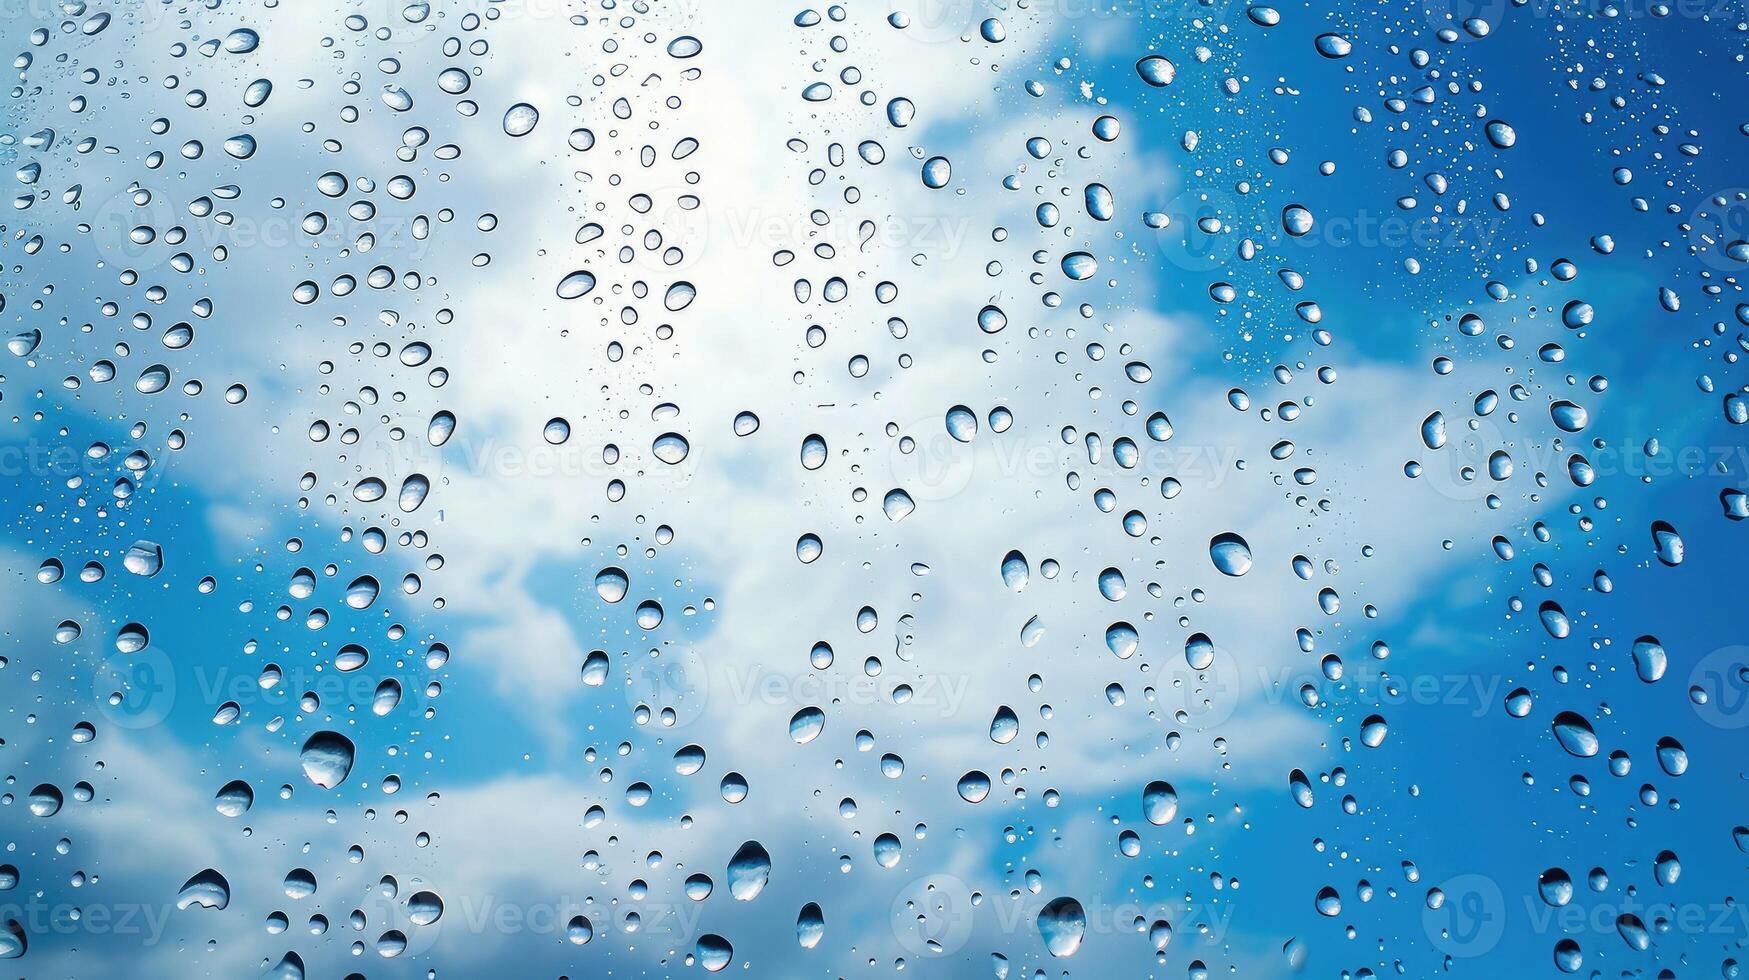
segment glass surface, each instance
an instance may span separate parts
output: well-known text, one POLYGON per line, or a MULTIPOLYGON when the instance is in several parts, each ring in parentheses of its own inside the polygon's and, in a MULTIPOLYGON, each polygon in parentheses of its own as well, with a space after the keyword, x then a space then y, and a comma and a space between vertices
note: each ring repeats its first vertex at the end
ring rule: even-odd
POLYGON ((1743 106, 1749 11, 1740 0, 1458 0, 1252 4, 1185 0, 875 0, 813 7, 733 0, 6 0, 0 32, 14 57, 0 140, 11 206, 0 223, 0 487, 0 960, 4 976, 374 978, 745 976, 749 978, 1737 977, 1749 957, 1749 623, 1742 600, 1749 543, 1749 122, 1743 106))

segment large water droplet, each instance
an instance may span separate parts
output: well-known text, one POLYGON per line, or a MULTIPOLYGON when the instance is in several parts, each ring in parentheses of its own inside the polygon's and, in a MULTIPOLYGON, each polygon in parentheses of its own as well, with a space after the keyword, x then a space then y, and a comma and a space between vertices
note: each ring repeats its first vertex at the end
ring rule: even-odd
POLYGON ((1251 569, 1253 561, 1252 554, 1244 538, 1233 532, 1224 532, 1213 537, 1210 542, 1209 550, 1210 558, 1217 570, 1228 576, 1242 576, 1251 569))
POLYGON ((1037 926, 1049 952, 1055 957, 1066 957, 1072 955, 1080 948, 1088 925, 1082 904, 1072 897, 1061 897, 1051 901, 1038 913, 1037 926))
POLYGON ((319 731, 308 738, 301 751, 302 768, 307 778, 316 785, 328 789, 335 788, 345 781, 353 765, 355 748, 352 741, 342 734, 332 731, 319 731))

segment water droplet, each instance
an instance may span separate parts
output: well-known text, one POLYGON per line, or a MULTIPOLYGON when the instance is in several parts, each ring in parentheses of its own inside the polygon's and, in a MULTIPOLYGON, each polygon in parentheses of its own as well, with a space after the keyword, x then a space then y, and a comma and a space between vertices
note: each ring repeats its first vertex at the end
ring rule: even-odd
POLYGON ((796 926, 796 934, 799 945, 805 949, 815 948, 823 937, 825 930, 825 922, 822 909, 818 904, 810 902, 803 906, 798 915, 796 926))
POLYGON ((1599 743, 1596 735, 1589 722, 1583 717, 1572 711, 1562 711, 1554 719, 1552 725, 1553 732, 1562 748, 1572 756, 1586 758, 1595 756, 1599 749, 1599 743))
POLYGON ((1682 563, 1685 551, 1684 542, 1675 529, 1669 523, 1660 520, 1652 522, 1651 531, 1656 557, 1664 566, 1673 567, 1682 563))
POLYGON ((695 945, 695 953, 698 963, 708 972, 720 972, 728 967, 733 959, 733 948, 729 941, 720 935, 712 934, 701 935, 695 945))
POLYGON ((1083 281, 1092 277, 1097 272, 1098 266, 1097 260, 1090 253, 1083 251, 1070 252, 1063 257, 1060 264, 1064 274, 1072 280, 1083 281))
POLYGON ((1175 76, 1175 67, 1167 58, 1156 55, 1150 55, 1139 60, 1135 67, 1140 78, 1149 85, 1155 87, 1165 87, 1173 81, 1175 76))
POLYGON ((1165 826, 1175 817, 1178 806, 1178 799, 1175 789, 1166 781, 1152 781, 1145 786, 1143 793, 1143 813, 1148 822, 1156 826, 1165 826))
POLYGON ((895 488, 889 491, 883 498, 883 510, 888 519, 894 522, 900 521, 915 511, 915 503, 908 493, 902 489, 895 488))
POLYGON ((1226 575, 1235 577, 1245 575, 1252 566, 1252 554, 1245 539, 1233 532, 1224 532, 1211 539, 1209 549, 1210 558, 1217 570, 1226 575))
POLYGON ((190 877, 180 890, 176 900, 176 906, 180 911, 195 907, 222 910, 228 906, 231 896, 230 885, 223 875, 215 869, 208 868, 190 877))
POLYGON ((933 189, 939 189, 944 187, 951 181, 951 165, 949 160, 942 156, 932 156, 922 165, 921 178, 924 186, 933 189))
POLYGON ((326 789, 332 789, 344 782, 351 770, 354 759, 354 746, 351 740, 337 732, 320 730, 308 738, 301 751, 301 764, 306 777, 314 784, 326 789))
POLYGON ((730 892, 736 901, 750 901, 757 897, 769 880, 771 869, 771 858, 765 848, 756 841, 749 840, 743 843, 731 858, 727 870, 730 892))
POLYGON ((522 137, 533 131, 539 120, 539 112, 529 103, 516 103, 505 112, 502 123, 503 132, 512 137, 522 137))
POLYGON ((1055 957, 1069 957, 1079 949, 1086 932, 1087 922, 1083 906, 1075 898, 1061 897, 1050 901, 1038 914, 1037 926, 1049 952, 1055 957))
POLYGON ((796 711, 789 723, 789 735, 796 744, 806 744, 814 740, 823 732, 826 720, 824 712, 818 707, 809 706, 796 711))
POLYGON ((586 270, 577 270, 566 275, 557 285, 556 292, 559 298, 568 300, 582 297, 594 289, 596 284, 596 277, 590 272, 586 270))
POLYGON ((983 772, 976 770, 971 770, 964 774, 957 783, 957 790, 960 797, 969 803, 976 804, 982 802, 989 794, 991 787, 990 778, 983 772))

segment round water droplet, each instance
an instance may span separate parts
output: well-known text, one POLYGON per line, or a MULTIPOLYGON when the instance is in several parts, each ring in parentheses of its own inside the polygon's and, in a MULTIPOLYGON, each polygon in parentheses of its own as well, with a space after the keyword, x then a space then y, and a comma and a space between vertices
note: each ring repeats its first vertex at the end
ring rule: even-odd
POLYGON ((502 123, 503 131, 508 135, 514 137, 522 137, 533 131, 539 120, 539 112, 529 103, 515 103, 505 113, 502 123))
POLYGON ((972 770, 964 774, 957 783, 957 790, 960 797, 969 803, 976 804, 982 802, 989 794, 991 787, 991 782, 989 776, 979 770, 972 770))
POLYGON ((1281 216, 1281 224, 1286 233, 1294 237, 1303 237, 1311 231, 1314 225, 1314 219, 1310 210, 1300 204, 1290 204, 1283 209, 1281 216))
POLYGON ((1211 539, 1209 548, 1210 558, 1217 570, 1228 576, 1242 576, 1252 568, 1253 557, 1247 542, 1238 534, 1231 532, 1224 532, 1211 539))
POLYGON ((939 189, 944 187, 951 181, 951 165, 949 160, 942 156, 934 156, 925 161, 922 167, 921 178, 924 186, 933 189, 939 189))
POLYGON ((669 432, 657 437, 652 446, 652 453, 660 461, 669 465, 675 465, 686 459, 690 449, 689 442, 678 433, 669 432))
POLYGON ((729 966, 733 959, 733 948, 729 941, 720 935, 712 934, 701 935, 695 945, 695 955, 698 962, 707 972, 721 972, 729 966))

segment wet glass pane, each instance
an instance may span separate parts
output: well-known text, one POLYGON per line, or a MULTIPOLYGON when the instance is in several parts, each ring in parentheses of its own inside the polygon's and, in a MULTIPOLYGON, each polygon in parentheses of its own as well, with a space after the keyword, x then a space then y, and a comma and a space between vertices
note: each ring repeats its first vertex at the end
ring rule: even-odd
POLYGON ((8 977, 596 977, 1045 978, 1738 977, 1747 955, 1749 624, 1742 597, 1749 544, 1749 118, 1743 110, 1749 10, 1740 0, 1471 0, 1232 3, 1221 0, 864 0, 820 6, 722 0, 7 0, 0 32, 13 63, 0 128, 9 207, 0 222, 0 487, 0 955, 8 977))

